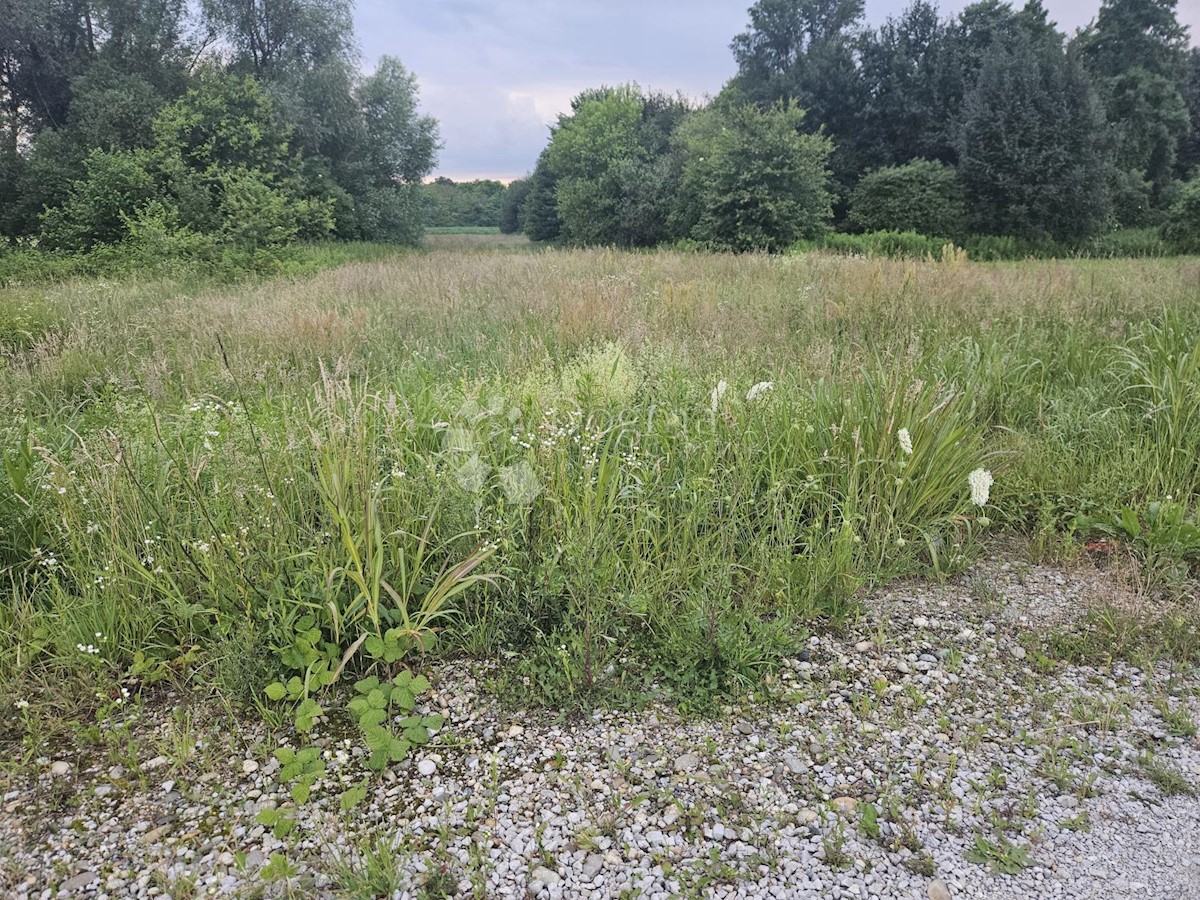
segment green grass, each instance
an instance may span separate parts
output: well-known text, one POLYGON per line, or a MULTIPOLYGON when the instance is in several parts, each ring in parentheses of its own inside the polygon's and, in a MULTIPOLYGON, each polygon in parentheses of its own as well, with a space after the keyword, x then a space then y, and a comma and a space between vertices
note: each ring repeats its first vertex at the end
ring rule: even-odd
MULTIPOLYGON (((60 686, 182 672, 237 699, 259 698, 268 681, 298 679, 296 697, 321 703, 330 682, 429 652, 514 657, 498 686, 516 699, 571 708, 665 694, 700 709, 756 686, 812 629, 854 613, 858 589, 907 574, 947 575, 966 566, 993 534, 1072 541, 1081 521, 1109 521, 1172 495, 1194 521, 1200 444, 1200 311, 1193 298, 1200 267, 1195 259, 1002 263, 789 257, 539 250, 496 239, 485 254, 434 242, 421 254, 363 246, 355 262, 330 270, 345 248, 309 248, 310 267, 290 277, 231 285, 202 280, 82 280, 9 288, 0 293, 0 399, 8 410, 0 481, 0 695, 13 700, 60 686), (987 468, 996 478, 985 506, 972 503, 968 473, 987 468)), ((1194 577, 1187 544, 1164 540, 1147 559, 1177 579, 1194 577)))
POLYGON ((495 226, 428 226, 425 230, 427 234, 500 234, 500 228, 495 226))

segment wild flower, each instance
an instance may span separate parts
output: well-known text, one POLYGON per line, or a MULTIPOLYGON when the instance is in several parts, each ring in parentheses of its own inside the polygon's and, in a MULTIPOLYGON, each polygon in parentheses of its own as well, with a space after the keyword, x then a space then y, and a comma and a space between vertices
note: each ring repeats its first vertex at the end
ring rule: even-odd
POLYGON ((994 482, 993 476, 989 471, 982 468, 977 468, 968 475, 972 503, 981 508, 989 502, 990 489, 994 482))
POLYGON ((22 699, 18 699, 15 703, 16 708, 23 710, 28 709, 30 705, 28 700, 22 699))
POLYGON ((713 413, 717 412, 722 399, 728 388, 728 383, 724 380, 720 380, 712 391, 711 398, 711 409, 713 413))
POLYGON ((897 433, 897 437, 901 448, 905 455, 911 456, 913 452, 913 445, 911 436, 907 428, 900 428, 897 433))
POLYGON ((746 402, 753 402, 760 397, 771 391, 774 387, 773 382, 766 381, 757 383, 750 388, 746 395, 746 402))
POLYGON ((76 648, 79 652, 89 655, 98 655, 100 651, 98 648, 91 644, 77 643, 76 648))

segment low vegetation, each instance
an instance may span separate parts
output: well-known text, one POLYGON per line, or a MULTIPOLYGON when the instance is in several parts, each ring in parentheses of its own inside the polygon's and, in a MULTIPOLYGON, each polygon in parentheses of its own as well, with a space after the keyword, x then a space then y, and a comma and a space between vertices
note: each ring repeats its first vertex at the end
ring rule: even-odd
MULTIPOLYGON (((85 281, 6 290, 0 392, 10 410, 0 482, 1 672, 7 702, 82 683, 94 690, 179 673, 235 699, 287 712, 302 730, 323 713, 336 687, 444 652, 512 658, 502 677, 527 700, 567 709, 665 694, 698 709, 753 688, 817 624, 851 615, 859 588, 916 572, 938 577, 964 568, 996 534, 1014 533, 1041 547, 1112 541, 1138 556, 1166 602, 1195 575, 1200 355, 1189 292, 1200 271, 1194 259, 971 264, 955 254, 920 262, 799 255, 734 257, 594 251, 510 253, 498 242, 489 253, 431 252, 349 265, 305 279, 234 286, 85 281)), ((397 732, 377 727, 375 702, 411 709, 409 688, 360 680, 357 718, 374 750, 400 753, 427 727, 417 718, 397 732)))

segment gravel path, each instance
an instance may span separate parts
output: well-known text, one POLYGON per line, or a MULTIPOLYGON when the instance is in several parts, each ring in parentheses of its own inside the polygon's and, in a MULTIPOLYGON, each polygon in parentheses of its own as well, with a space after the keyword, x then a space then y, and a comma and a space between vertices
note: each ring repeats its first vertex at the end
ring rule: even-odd
POLYGON ((338 794, 362 780, 361 751, 341 735, 316 731, 327 769, 307 803, 295 809, 271 751, 279 744, 260 725, 232 725, 182 697, 148 705, 136 719, 103 723, 89 752, 49 754, 6 778, 0 815, 0 893, 7 897, 254 896, 546 897, 1005 898, 1200 898, 1200 800, 1186 792, 1200 784, 1200 743, 1186 725, 1200 718, 1200 673, 1118 663, 1102 668, 1049 662, 1040 639, 1053 628, 1070 628, 1091 605, 1136 602, 1103 573, 988 561, 944 586, 908 582, 869 598, 863 619, 845 633, 817 635, 771 684, 769 693, 710 721, 684 721, 664 707, 633 713, 604 712, 570 723, 502 709, 484 688, 495 676, 490 667, 455 663, 438 668, 427 708, 447 715, 450 723, 428 748, 373 782, 367 801, 342 814, 338 794), (258 814, 278 807, 297 821, 293 831, 279 839, 258 814))

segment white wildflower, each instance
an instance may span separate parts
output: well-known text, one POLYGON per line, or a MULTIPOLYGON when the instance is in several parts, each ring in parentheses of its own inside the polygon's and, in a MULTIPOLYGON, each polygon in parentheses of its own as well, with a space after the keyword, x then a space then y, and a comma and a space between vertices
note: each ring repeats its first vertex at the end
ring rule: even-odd
POLYGON ((757 383, 750 388, 746 395, 746 402, 752 402, 772 390, 774 386, 772 382, 767 381, 757 383))
POLYGON ((989 471, 982 468, 978 468, 970 473, 968 477, 971 493, 971 502, 977 506, 982 507, 989 503, 990 489, 994 482, 993 476, 989 471))
POLYGON ((16 708, 23 710, 29 708, 29 701, 24 699, 20 699, 15 702, 16 708))
POLYGON ((720 380, 712 391, 711 398, 711 408, 714 413, 718 410, 721 401, 728 388, 728 383, 724 380, 720 380))
POLYGON ((911 436, 907 428, 900 428, 897 434, 898 441, 903 452, 907 455, 912 455, 913 451, 913 445, 911 436))

